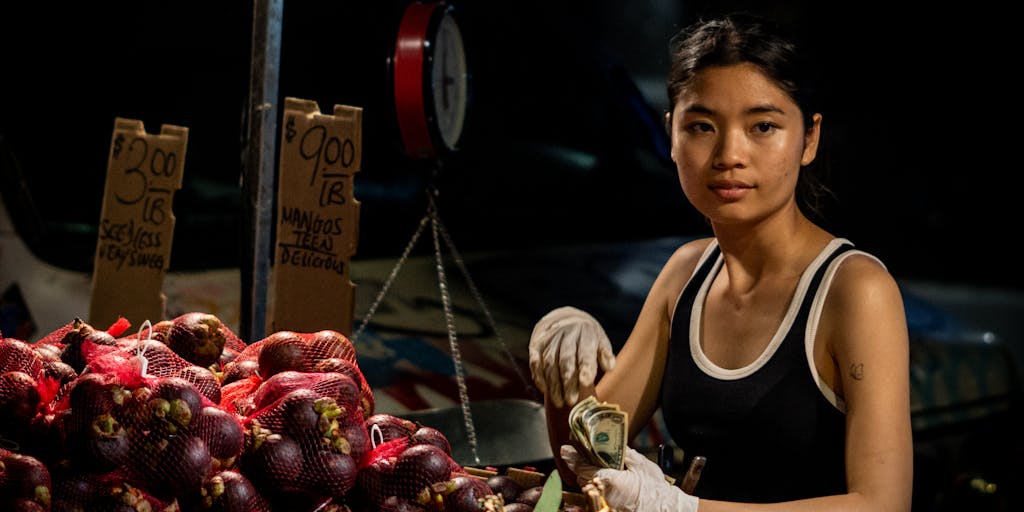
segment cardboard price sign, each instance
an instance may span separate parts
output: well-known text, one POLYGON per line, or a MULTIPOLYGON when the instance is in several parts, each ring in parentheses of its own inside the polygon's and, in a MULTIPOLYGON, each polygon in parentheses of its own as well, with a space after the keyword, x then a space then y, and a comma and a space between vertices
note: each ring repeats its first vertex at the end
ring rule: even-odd
POLYGON ((332 115, 321 114, 316 102, 286 97, 280 152, 276 243, 272 275, 272 295, 269 326, 271 331, 288 330, 308 332, 330 329, 351 335, 353 321, 355 284, 350 281, 349 263, 356 250, 358 238, 359 203, 353 196, 354 175, 361 167, 362 108, 336 105, 332 115))
POLYGON ((164 277, 169 264, 175 220, 172 210, 174 192, 181 188, 188 132, 187 128, 170 125, 162 125, 160 134, 147 134, 142 121, 116 118, 108 162, 105 193, 100 220, 91 295, 89 322, 99 328, 105 328, 123 316, 134 325, 141 325, 146 319, 154 323, 164 319, 166 298, 161 291, 164 277))

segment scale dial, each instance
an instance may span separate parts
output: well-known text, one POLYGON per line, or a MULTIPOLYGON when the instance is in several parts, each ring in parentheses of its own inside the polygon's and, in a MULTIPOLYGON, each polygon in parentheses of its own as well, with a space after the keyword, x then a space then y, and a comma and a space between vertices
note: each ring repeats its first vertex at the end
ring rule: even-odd
POLYGON ((442 2, 429 2, 415 1, 406 8, 400 24, 392 62, 396 113, 405 151, 414 158, 436 159, 456 150, 463 131, 468 101, 468 72, 462 35, 455 18, 453 6, 442 2))

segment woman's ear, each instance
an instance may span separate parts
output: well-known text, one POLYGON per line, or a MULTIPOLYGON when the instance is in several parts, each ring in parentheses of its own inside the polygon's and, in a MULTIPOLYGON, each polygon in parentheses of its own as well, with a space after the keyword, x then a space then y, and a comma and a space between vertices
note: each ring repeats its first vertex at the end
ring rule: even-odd
POLYGON ((673 112, 669 111, 665 113, 665 129, 667 134, 671 135, 672 121, 672 113, 673 112))
POLYGON ((801 160, 801 166, 808 166, 815 158, 819 146, 822 117, 821 113, 817 113, 812 116, 812 124, 805 130, 803 150, 801 160))

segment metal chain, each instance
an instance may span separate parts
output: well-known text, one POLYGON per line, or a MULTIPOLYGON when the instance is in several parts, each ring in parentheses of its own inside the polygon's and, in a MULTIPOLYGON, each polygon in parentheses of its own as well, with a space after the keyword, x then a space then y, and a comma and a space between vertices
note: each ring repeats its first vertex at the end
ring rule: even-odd
POLYGON ((440 244, 439 229, 440 223, 436 205, 431 195, 427 214, 431 220, 435 253, 435 260, 439 286, 449 338, 451 353, 455 367, 460 401, 466 428, 467 439, 470 446, 475 464, 479 465, 480 461, 477 451, 477 441, 474 424, 469 406, 468 390, 466 385, 461 357, 457 342, 457 335, 440 244))
POLYGON ((353 342, 357 342, 379 307, 407 260, 429 221, 432 229, 436 272, 438 276, 438 282, 456 377, 467 436, 475 464, 480 464, 477 448, 477 440, 474 423, 469 405, 468 388, 465 378, 465 374, 457 339, 457 333, 444 263, 439 238, 443 237, 474 298, 480 306, 501 347, 517 375, 530 395, 536 398, 540 395, 530 382, 523 374, 498 329, 496 323, 479 290, 472 279, 464 260, 458 251, 449 233, 441 221, 434 198, 434 194, 428 194, 429 203, 428 212, 421 220, 415 232, 378 293, 352 338, 353 342))
POLYGON ((525 376, 521 370, 514 357, 501 335, 496 323, 480 292, 471 277, 467 267, 443 223, 438 217, 441 233, 452 256, 467 283, 472 294, 481 308, 489 325, 496 337, 511 366, 531 397, 536 400, 541 400, 542 397, 539 392, 525 376))
POLYGON ((360 336, 367 326, 382 302, 384 297, 397 277, 398 273, 407 260, 412 250, 425 228, 427 223, 431 217, 429 213, 421 219, 418 227, 413 236, 405 248, 401 256, 384 283, 357 330, 352 337, 353 343, 357 342, 360 336))

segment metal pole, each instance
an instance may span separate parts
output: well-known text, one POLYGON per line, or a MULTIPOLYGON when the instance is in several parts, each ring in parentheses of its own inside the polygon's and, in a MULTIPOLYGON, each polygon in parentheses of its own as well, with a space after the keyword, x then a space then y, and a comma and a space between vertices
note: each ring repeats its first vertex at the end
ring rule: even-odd
POLYGON ((249 100, 247 107, 247 133, 244 145, 245 159, 243 175, 243 227, 246 253, 242 254, 241 305, 240 337, 247 342, 257 341, 266 335, 267 296, 269 281, 271 246, 271 229, 273 220, 275 163, 278 110, 278 91, 283 11, 283 0, 254 0, 249 100))

